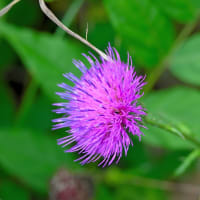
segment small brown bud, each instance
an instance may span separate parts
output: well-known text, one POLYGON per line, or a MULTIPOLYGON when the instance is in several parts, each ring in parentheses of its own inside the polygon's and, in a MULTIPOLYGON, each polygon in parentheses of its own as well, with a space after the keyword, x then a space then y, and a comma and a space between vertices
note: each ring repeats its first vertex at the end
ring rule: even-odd
POLYGON ((71 174, 71 173, 64 169, 60 169, 54 176, 51 181, 50 184, 50 200, 91 200, 92 196, 93 186, 92 181, 88 178, 90 177, 84 177, 76 175, 71 174))

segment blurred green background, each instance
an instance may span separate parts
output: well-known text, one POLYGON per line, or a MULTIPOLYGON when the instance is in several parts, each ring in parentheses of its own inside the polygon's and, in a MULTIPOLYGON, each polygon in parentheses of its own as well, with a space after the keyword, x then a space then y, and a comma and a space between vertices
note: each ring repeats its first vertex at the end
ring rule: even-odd
MULTIPOLYGON (((145 94, 141 101, 149 113, 159 119, 163 125, 159 127, 148 125, 141 142, 134 138, 134 147, 129 150, 127 157, 123 157, 118 165, 113 165, 104 169, 97 167, 97 163, 82 166, 72 161, 79 156, 75 154, 65 154, 62 148, 57 146, 56 139, 66 134, 64 130, 52 131, 52 119, 56 117, 52 112, 52 103, 61 101, 54 93, 60 90, 56 85, 67 80, 63 78, 62 73, 71 72, 80 77, 79 71, 72 65, 72 59, 81 59, 86 62, 81 53, 91 50, 66 34, 45 17, 40 9, 37 0, 22 0, 4 16, 0 18, 0 200, 37 200, 46 199, 59 200, 78 199, 76 194, 72 197, 62 195, 71 188, 67 187, 59 197, 54 194, 58 192, 52 180, 59 181, 59 169, 65 169, 70 175, 70 180, 76 178, 76 184, 89 185, 86 189, 81 190, 75 187, 74 191, 82 194, 79 200, 85 199, 106 200, 195 200, 200 198, 200 164, 198 159, 200 155, 198 142, 190 142, 184 134, 192 135, 195 141, 200 140, 200 21, 200 0, 194 0, 84 0, 60 0, 48 1, 48 7, 69 27, 85 38, 88 25, 87 39, 101 50, 106 48, 109 42, 117 48, 125 63, 127 59, 127 51, 132 57, 138 73, 146 74, 148 85, 144 88, 145 94), (86 198, 81 192, 87 193, 86 198), (176 135, 171 134, 175 129, 176 135)), ((0 0, 0 9, 8 4, 11 0, 0 0)))

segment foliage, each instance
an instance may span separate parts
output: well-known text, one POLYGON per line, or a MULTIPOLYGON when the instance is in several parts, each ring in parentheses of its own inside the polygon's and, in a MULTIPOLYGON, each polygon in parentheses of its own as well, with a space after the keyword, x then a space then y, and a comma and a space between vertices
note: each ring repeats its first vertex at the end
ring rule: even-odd
MULTIPOLYGON (((199 88, 200 80, 200 36, 197 30, 200 11, 200 0, 168 0, 164 1, 156 0, 106 0, 102 1, 62 0, 59 5, 56 1, 48 0, 50 6, 58 16, 63 16, 64 21, 81 35, 85 35, 86 24, 88 23, 88 40, 99 48, 104 49, 109 42, 118 49, 125 62, 128 50, 139 73, 145 73, 151 86, 140 101, 145 106, 150 117, 145 120, 147 128, 140 143, 134 138, 134 146, 130 148, 127 157, 124 156, 119 165, 114 165, 106 169, 97 168, 95 163, 83 166, 73 161, 77 155, 73 154, 65 154, 61 148, 57 146, 56 140, 61 134, 66 135, 65 130, 55 132, 51 131, 51 121, 55 116, 51 111, 53 102, 59 102, 55 93, 58 89, 57 84, 67 80, 63 78, 62 73, 71 72, 80 77, 79 72, 72 63, 73 59, 81 59, 86 62, 81 53, 86 53, 88 49, 70 37, 64 36, 62 32, 46 18, 42 14, 37 1, 26 0, 19 3, 0 19, 0 167, 0 199, 48 199, 49 187, 49 182, 54 174, 59 168, 64 167, 74 173, 92 174, 95 181, 95 199, 146 199, 150 200, 169 199, 174 193, 170 189, 170 196, 166 187, 161 187, 163 183, 179 180, 186 174, 192 176, 192 172, 198 169, 196 162, 199 157, 200 139, 200 125, 199 121, 200 107, 200 92, 199 88)), ((0 7, 4 6, 11 1, 1 0, 0 7)))

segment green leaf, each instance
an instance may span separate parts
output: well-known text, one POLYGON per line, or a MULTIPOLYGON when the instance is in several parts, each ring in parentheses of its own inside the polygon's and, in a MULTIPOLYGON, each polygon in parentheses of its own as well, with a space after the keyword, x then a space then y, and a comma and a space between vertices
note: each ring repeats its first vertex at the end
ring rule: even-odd
MULTIPOLYGON (((162 90, 163 91, 154 92, 145 98, 144 99, 145 105, 147 108, 148 112, 153 113, 158 116, 164 116, 164 119, 169 119, 167 120, 174 123, 181 129, 185 129, 185 127, 198 138, 200 131, 199 116, 200 104, 199 106, 200 98, 200 92, 196 90, 184 87, 178 87, 162 90)), ((188 149, 193 148, 193 145, 185 139, 185 140, 159 128, 148 125, 148 129, 144 131, 145 135, 143 138, 144 141, 153 145, 154 145, 171 149, 188 149)))
POLYGON ((185 82, 197 85, 200 85, 200 75, 199 77, 200 71, 200 34, 196 34, 183 43, 180 47, 174 54, 170 62, 170 69, 171 71, 176 77, 185 82))
POLYGON ((64 73, 71 72, 76 75, 80 74, 79 70, 72 64, 72 59, 74 58, 76 59, 81 56, 81 49, 74 44, 62 38, 47 34, 42 33, 38 33, 31 30, 19 28, 6 24, 1 24, 0 31, 3 35, 14 48, 21 58, 27 68, 31 73, 35 80, 39 81, 38 82, 44 90, 44 92, 48 95, 53 99, 58 99, 57 95, 54 93, 60 89, 57 86, 58 83, 65 82, 71 84, 71 83, 61 75, 64 73))
POLYGON ((195 19, 199 13, 200 9, 200 1, 198 0, 166 0, 164 1, 156 0, 156 2, 164 12, 172 18, 182 23, 186 23, 195 19))
POLYGON ((174 39, 174 30, 173 26, 171 22, 161 11, 154 1, 146 0, 135 1, 131 0, 104 0, 109 15, 112 23, 114 27, 119 33, 122 37, 123 40, 129 48, 130 53, 134 55, 134 60, 140 64, 144 65, 147 67, 152 67, 156 65, 160 60, 168 51, 171 46, 174 39))
POLYGON ((29 107, 27 111, 24 115, 25 116, 18 116, 21 117, 17 123, 18 128, 19 127, 28 128, 32 130, 36 130, 46 132, 46 131, 50 131, 52 124, 51 120, 54 118, 58 117, 58 116, 55 117, 54 114, 52 111, 54 108, 52 105, 53 102, 49 100, 50 99, 46 96, 42 94, 41 94, 33 101, 31 107, 29 107))
POLYGON ((31 198, 31 197, 28 191, 27 191, 21 187, 17 184, 13 182, 5 180, 1 180, 0 191, 0 198, 2 198, 4 200, 14 200, 12 199, 19 200, 30 200, 31 198))
POLYGON ((8 43, 3 40, 0 40, 0 49, 2 50, 0 54, 0 70, 4 69, 9 64, 13 62, 16 56, 13 50, 8 43))
POLYGON ((64 153, 62 149, 56 145, 56 139, 40 132, 31 132, 30 130, 26 130, 20 129, 15 131, 6 129, 5 131, 1 129, 0 134, 0 161, 1 165, 5 170, 19 179, 24 183, 28 185, 39 192, 46 193, 50 179, 55 172, 61 167, 66 167, 69 169, 75 169, 79 167, 79 163, 74 163, 73 159, 73 154, 68 154, 64 153))

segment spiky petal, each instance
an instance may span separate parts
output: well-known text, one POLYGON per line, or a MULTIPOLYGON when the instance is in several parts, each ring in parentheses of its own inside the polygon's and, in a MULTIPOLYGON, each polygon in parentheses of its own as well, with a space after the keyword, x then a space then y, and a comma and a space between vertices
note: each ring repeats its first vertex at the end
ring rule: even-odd
POLYGON ((133 145, 130 135, 137 135, 140 140, 142 133, 140 129, 142 126, 142 116, 146 114, 142 106, 138 104, 138 100, 143 94, 141 90, 145 83, 143 82, 145 77, 136 75, 130 56, 129 55, 127 64, 122 62, 117 51, 109 46, 108 49, 107 54, 110 58, 110 60, 101 59, 100 63, 94 56, 88 56, 83 54, 90 64, 92 68, 88 69, 81 61, 74 60, 74 65, 83 73, 80 79, 75 76, 71 73, 64 74, 65 77, 74 83, 74 86, 72 87, 64 83, 58 85, 66 91, 57 93, 60 97, 67 101, 64 103, 58 103, 53 105, 61 107, 61 108, 55 110, 56 113, 63 114, 63 117, 52 121, 55 122, 54 129, 70 127, 69 135, 58 140, 58 144, 64 147, 72 143, 75 145, 65 152, 78 152, 82 155, 78 160, 82 160, 80 164, 85 164, 90 162, 94 162, 101 158, 102 158, 101 162, 98 164, 103 166, 110 165, 115 159, 117 164, 124 151, 126 156, 130 145, 133 145))

